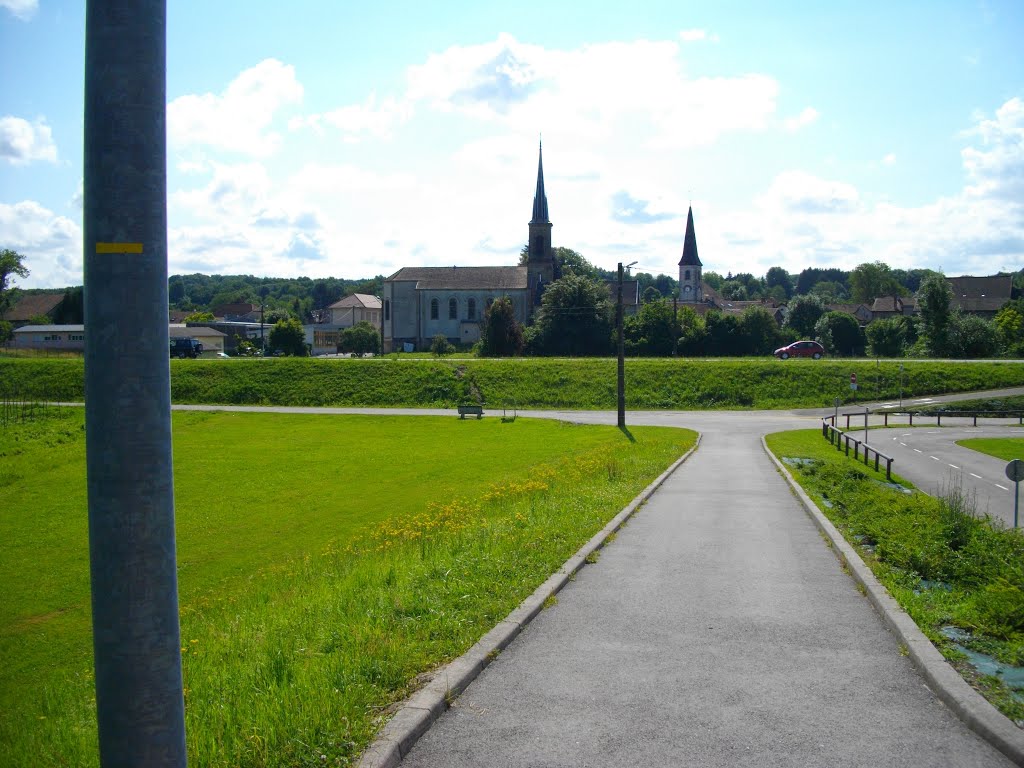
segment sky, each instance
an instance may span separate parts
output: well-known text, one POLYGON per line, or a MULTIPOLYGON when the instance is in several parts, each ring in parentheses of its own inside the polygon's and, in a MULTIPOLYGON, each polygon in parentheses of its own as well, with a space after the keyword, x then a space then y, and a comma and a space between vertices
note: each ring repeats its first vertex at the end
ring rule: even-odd
MULTIPOLYGON (((677 276, 689 206, 705 271, 762 275, 775 265, 795 274, 808 267, 851 269, 864 261, 977 276, 1024 267, 1024 4, 1019 1, 689 2, 685 0, 465 2, 340 3, 335 0, 292 0, 287 3, 169 1, 167 39, 169 273, 366 278, 411 266, 515 264, 529 232, 540 138, 554 245, 572 248, 605 270, 634 261, 638 271, 677 276)), ((82 152, 85 4, 80 0, 0 0, 0 246, 21 252, 31 275, 15 283, 27 289, 82 284, 82 152)))

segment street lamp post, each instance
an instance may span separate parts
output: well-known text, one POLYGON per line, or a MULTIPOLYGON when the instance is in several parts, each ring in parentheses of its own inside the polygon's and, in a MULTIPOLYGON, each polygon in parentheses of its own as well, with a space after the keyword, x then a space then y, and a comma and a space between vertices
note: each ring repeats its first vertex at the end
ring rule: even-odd
MULTIPOLYGON (((618 266, 618 283, 616 313, 617 339, 617 401, 618 411, 617 424, 620 429, 625 427, 625 396, 624 373, 623 286, 624 265, 620 262, 618 266)), ((626 270, 638 262, 634 262, 624 266, 626 270)))

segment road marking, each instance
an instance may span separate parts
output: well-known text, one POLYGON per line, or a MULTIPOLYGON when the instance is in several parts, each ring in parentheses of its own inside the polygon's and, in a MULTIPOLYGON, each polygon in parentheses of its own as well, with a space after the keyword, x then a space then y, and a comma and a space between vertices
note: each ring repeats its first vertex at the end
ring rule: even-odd
POLYGON ((904 433, 899 436, 903 437, 906 437, 911 436, 912 433, 904 433))
POLYGON ((931 459, 938 461, 940 461, 940 459, 938 457, 934 456, 930 456, 931 459))
POLYGON ((923 453, 923 451, 919 449, 914 448, 913 450, 918 453, 923 453))
POLYGON ((996 487, 1007 491, 1010 489, 1009 488, 1004 486, 997 483, 995 483, 996 487))
POLYGON ((969 473, 971 476, 977 479, 982 479, 982 477, 981 476, 974 473, 969 473))
POLYGON ((902 442, 899 443, 899 444, 904 447, 907 447, 907 444, 902 442))
POLYGON ((951 468, 959 470, 961 468, 957 466, 952 464, 948 464, 948 466, 953 467, 951 468))

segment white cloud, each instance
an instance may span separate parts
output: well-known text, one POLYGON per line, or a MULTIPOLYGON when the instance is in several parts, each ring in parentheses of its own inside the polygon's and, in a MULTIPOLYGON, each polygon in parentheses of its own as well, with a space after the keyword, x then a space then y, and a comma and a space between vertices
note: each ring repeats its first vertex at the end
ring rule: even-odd
POLYGON ((718 34, 709 34, 705 29, 688 29, 680 31, 679 38, 684 42, 691 42, 708 41, 716 43, 720 40, 718 34))
POLYGON ((989 119, 979 116, 975 128, 966 134, 980 138, 981 147, 967 147, 961 153, 965 169, 972 184, 967 188, 970 195, 984 197, 992 197, 1016 202, 1020 205, 1024 199, 1024 100, 1013 97, 997 110, 994 119, 989 119))
POLYGON ((882 160, 882 164, 890 167, 895 165, 897 160, 895 153, 889 153, 884 156, 882 160))
POLYGON ((808 125, 816 122, 820 115, 818 111, 812 107, 805 107, 798 115, 786 119, 784 124, 787 131, 793 133, 808 125))
POLYGON ((10 116, 5 116, 0 119, 0 157, 15 165, 24 165, 37 160, 57 162, 57 148, 53 141, 51 130, 43 117, 31 123, 21 118, 10 116))
POLYGON ((5 8, 15 17, 25 21, 29 20, 35 13, 38 8, 38 0, 0 0, 0 7, 5 8))
POLYGON ((67 218, 56 214, 34 201, 27 200, 12 205, 0 203, 0 229, 4 234, 4 246, 17 251, 25 257, 25 265, 30 271, 30 276, 20 283, 23 287, 66 286, 82 283, 82 235, 80 226, 67 218))
POLYGON ((378 104, 375 94, 371 94, 365 103, 345 106, 326 113, 294 118, 289 122, 289 128, 293 130, 303 127, 310 127, 319 134, 324 134, 324 124, 334 128, 341 132, 343 140, 350 143, 358 142, 368 136, 384 139, 391 138, 394 128, 409 120, 413 113, 413 107, 411 103, 388 98, 383 100, 378 104))
POLYGON ((296 78, 294 68, 273 59, 267 59, 242 73, 230 83, 222 94, 184 95, 168 104, 168 128, 172 144, 178 146, 203 145, 226 151, 257 156, 270 156, 280 145, 283 137, 272 128, 277 111, 289 105, 300 103, 303 97, 303 88, 296 78))
POLYGON ((684 76, 678 43, 667 41, 608 42, 570 50, 554 50, 520 42, 505 33, 492 42, 474 46, 455 46, 408 70, 409 99, 424 102, 439 112, 457 111, 485 122, 499 122, 524 132, 551 125, 572 141, 618 139, 625 130, 635 135, 635 141, 649 148, 666 149, 710 144, 725 133, 763 130, 775 111, 778 85, 773 78, 756 74, 728 77, 691 79, 684 76))

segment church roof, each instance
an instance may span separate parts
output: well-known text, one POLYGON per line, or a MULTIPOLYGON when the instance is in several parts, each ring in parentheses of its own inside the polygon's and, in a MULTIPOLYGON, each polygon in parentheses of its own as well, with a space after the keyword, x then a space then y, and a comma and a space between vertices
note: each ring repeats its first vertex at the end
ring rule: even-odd
POLYGON ((703 266, 698 257, 692 212, 692 207, 690 207, 688 212, 684 243, 684 250, 678 266, 703 266))
POLYGON ((494 291, 526 289, 528 285, 527 278, 527 268, 523 266, 505 266, 465 267, 453 266, 451 267, 409 267, 401 269, 388 278, 388 282, 407 281, 415 281, 417 290, 490 290, 494 291))
POLYGON ((539 149, 537 184, 533 205, 533 215, 530 223, 550 223, 548 211, 548 206, 544 186, 542 159, 542 144, 539 149))

